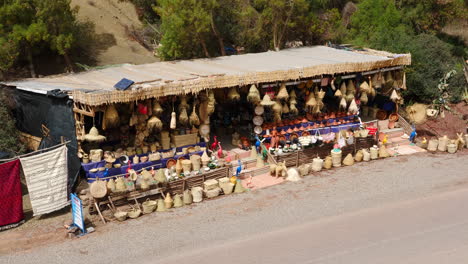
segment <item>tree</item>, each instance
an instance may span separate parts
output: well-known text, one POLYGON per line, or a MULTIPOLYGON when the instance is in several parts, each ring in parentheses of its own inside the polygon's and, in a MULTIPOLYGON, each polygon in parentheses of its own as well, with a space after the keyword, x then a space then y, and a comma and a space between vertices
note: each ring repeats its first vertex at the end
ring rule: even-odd
POLYGON ((212 10, 214 7, 214 1, 180 0, 160 0, 155 10, 159 15, 161 19, 161 28, 163 35, 161 41, 160 56, 164 59, 181 59, 198 57, 202 54, 206 57, 210 57, 210 51, 207 43, 212 31, 212 10), (199 48, 193 46, 194 42, 200 44, 199 48))
POLYGON ((35 54, 44 53, 50 50, 64 57, 69 70, 72 70, 72 64, 69 55, 71 49, 75 46, 80 25, 76 20, 75 15, 78 10, 70 8, 70 0, 4 0, 0 8, 0 43, 7 43, 0 46, 0 58, 5 58, 5 61, 0 62, 0 71, 7 71, 20 60, 27 59, 31 76, 36 77, 34 65, 34 58, 35 54))
POLYGON ((309 9, 309 6, 306 0, 254 0, 254 6, 259 12, 263 30, 268 33, 270 44, 275 50, 280 50, 289 39, 286 36, 295 30, 301 18, 305 17, 309 9))

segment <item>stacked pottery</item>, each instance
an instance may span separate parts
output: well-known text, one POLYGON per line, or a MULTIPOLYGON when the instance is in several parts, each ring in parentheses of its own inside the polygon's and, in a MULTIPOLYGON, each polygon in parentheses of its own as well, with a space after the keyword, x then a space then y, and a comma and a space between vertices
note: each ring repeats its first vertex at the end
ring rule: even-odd
POLYGON ((183 160, 181 161, 184 174, 185 175, 190 175, 192 164, 193 163, 189 160, 183 160))
POLYGON ((371 160, 378 159, 378 155, 379 149, 378 147, 374 145, 374 146, 370 148, 370 158, 371 160))
POLYGON ((201 161, 204 168, 205 168, 209 165, 208 164, 210 161, 211 160, 207 154, 205 150, 203 154, 202 153, 201 161))
POLYGON ((371 157, 370 153, 368 153, 370 152, 366 150, 368 149, 364 149, 362 150, 363 156, 363 161, 370 161, 371 157))
POLYGON ((342 153, 341 149, 334 149, 332 150, 331 151, 331 155, 332 159, 333 167, 340 167, 341 165, 342 153))
POLYGON ((447 146, 449 142, 449 140, 447 136, 446 135, 443 137, 439 138, 438 149, 438 150, 443 152, 447 151, 447 146))
POLYGON ((201 166, 201 157, 198 155, 194 155, 190 156, 190 159, 192 163, 193 169, 195 171, 199 171, 201 166))

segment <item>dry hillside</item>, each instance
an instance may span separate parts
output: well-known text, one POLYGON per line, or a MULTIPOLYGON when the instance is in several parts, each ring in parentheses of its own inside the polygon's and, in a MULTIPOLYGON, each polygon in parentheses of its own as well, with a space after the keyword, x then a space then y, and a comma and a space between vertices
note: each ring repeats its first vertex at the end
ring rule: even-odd
POLYGON ((117 64, 128 63, 137 64, 150 63, 159 60, 154 57, 152 52, 146 49, 137 42, 129 37, 128 29, 137 28, 141 28, 142 24, 139 20, 133 4, 126 2, 120 2, 117 0, 71 0, 72 7, 79 6, 78 20, 83 21, 89 20, 95 24, 96 33, 109 35, 115 41, 110 48, 100 53, 97 59, 98 65, 117 64))

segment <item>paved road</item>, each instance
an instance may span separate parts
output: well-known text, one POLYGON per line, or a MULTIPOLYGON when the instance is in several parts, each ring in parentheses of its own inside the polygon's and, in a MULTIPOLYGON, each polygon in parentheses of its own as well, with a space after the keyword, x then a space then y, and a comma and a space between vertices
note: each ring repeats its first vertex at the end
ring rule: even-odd
MULTIPOLYGON (((250 238, 190 252, 162 260, 160 263, 176 263, 180 264, 189 263, 267 263, 271 264, 296 263, 373 263, 392 264, 415 263, 433 264, 448 263, 468 263, 468 188, 460 191, 453 191, 426 198, 391 204, 375 209, 368 209, 306 223, 302 225, 254 236, 250 238)), ((153 259, 145 263, 153 263, 153 259)))
MULTIPOLYGON (((58 242, 41 241, 42 245, 25 252, 12 246, 12 251, 0 254, 0 263, 100 263, 281 263, 373 263, 467 263, 467 227, 468 215, 465 201, 468 195, 468 156, 466 152, 455 154, 419 154, 357 164, 351 167, 344 167, 306 177, 300 182, 282 184, 243 194, 236 194, 161 213, 155 213, 121 223, 114 222, 97 228, 96 232, 79 239, 58 242)), ((0 244, 14 245, 14 241, 4 240, 5 235, 0 232, 0 244)), ((23 236, 19 235, 15 240, 34 241, 35 237, 28 237, 27 233, 23 236)))

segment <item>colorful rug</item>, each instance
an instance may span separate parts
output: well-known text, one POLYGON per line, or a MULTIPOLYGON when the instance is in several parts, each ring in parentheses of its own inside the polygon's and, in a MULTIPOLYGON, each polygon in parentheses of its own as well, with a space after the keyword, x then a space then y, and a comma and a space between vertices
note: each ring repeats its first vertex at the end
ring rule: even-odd
POLYGON ((22 196, 20 176, 20 160, 19 159, 1 164, 0 165, 0 230, 3 230, 15 227, 22 223, 24 218, 22 200, 22 196))

